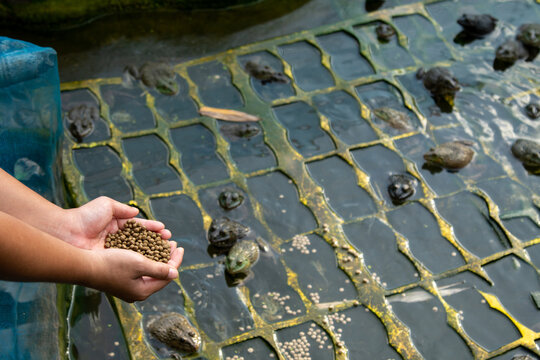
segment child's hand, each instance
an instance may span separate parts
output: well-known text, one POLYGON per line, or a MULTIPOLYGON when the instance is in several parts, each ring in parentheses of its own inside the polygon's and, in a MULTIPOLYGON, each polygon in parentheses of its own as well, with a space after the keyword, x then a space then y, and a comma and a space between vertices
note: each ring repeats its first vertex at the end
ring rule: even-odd
POLYGON ((182 261, 183 253, 183 248, 176 248, 176 243, 172 241, 171 252, 171 260, 166 264, 150 260, 142 255, 132 251, 120 249, 102 249, 92 251, 92 255, 96 257, 88 284, 82 284, 108 293, 128 302, 138 301, 142 301, 155 292, 163 288, 173 279, 179 276, 177 269, 182 261))
MULTIPOLYGON (((91 201, 81 207, 67 210, 69 221, 66 222, 66 232, 59 236, 65 241, 80 248, 87 249, 103 249, 107 234, 115 232, 124 226, 127 220, 131 219, 138 214, 138 209, 121 203, 110 198, 103 196, 91 201)), ((135 220, 151 231, 158 232, 164 240, 170 239, 171 235, 170 231, 164 228, 164 224, 158 221, 139 219, 135 220)))

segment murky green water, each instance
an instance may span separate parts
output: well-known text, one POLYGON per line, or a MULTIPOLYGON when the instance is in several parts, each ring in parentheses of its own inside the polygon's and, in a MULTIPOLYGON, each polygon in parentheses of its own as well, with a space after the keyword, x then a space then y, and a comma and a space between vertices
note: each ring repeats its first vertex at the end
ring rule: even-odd
POLYGON ((71 51, 59 57, 65 68, 62 100, 64 111, 80 103, 100 107, 101 118, 91 135, 78 144, 66 133, 64 159, 66 181, 77 205, 104 194, 139 207, 145 216, 163 221, 186 252, 179 280, 145 301, 132 306, 76 287, 70 313, 70 358, 166 358, 171 351, 144 331, 150 317, 171 310, 186 315, 202 334, 203 348, 190 359, 251 359, 297 359, 303 346, 311 359, 509 359, 518 354, 540 357, 540 311, 530 294, 540 290, 540 178, 527 171, 509 150, 515 138, 540 139, 540 122, 527 118, 522 109, 530 101, 540 101, 539 60, 521 61, 503 71, 493 70, 494 48, 516 32, 518 25, 540 19, 540 5, 532 1, 387 1, 377 12, 367 13, 363 2, 317 0, 277 3, 272 12, 268 1, 228 13, 190 14, 177 30, 165 34, 170 15, 163 14, 162 22, 135 17, 133 29, 126 27, 126 18, 112 18, 80 30, 81 35, 109 22, 110 38, 93 42, 89 50, 71 44, 73 34, 59 36, 56 43, 71 51), (224 272, 223 255, 213 256, 206 234, 212 220, 224 216, 244 224, 268 244, 245 281, 237 284, 224 272), (180 91, 176 96, 164 96, 153 90, 123 87, 121 76, 123 66, 158 58, 174 64, 180 91), (424 164, 423 154, 435 145, 456 139, 473 141, 474 160, 459 172, 435 171, 424 164), (462 84, 452 109, 440 108, 415 76, 417 69, 437 65, 450 69, 462 84), (230 123, 197 115, 200 106, 231 108, 261 115, 258 135, 246 138, 231 135, 230 123), (464 12, 489 13, 499 19, 497 29, 487 37, 462 46, 453 41, 461 29, 455 20, 464 12), (393 204, 388 194, 389 175, 407 173, 418 180, 417 191, 402 205, 393 204), (286 74, 290 83, 262 83, 245 72, 244 65, 255 58, 286 74), (397 130, 370 113, 386 105, 409 114, 410 130, 397 130), (234 188, 246 198, 241 206, 227 212, 218 206, 219 193, 234 188), (378 41, 373 30, 382 21, 394 26, 399 36, 384 44, 378 41), (133 35, 145 23, 157 30, 153 35, 133 35), (227 29, 236 14, 238 25, 227 29), (109 51, 108 61, 96 58, 109 51))

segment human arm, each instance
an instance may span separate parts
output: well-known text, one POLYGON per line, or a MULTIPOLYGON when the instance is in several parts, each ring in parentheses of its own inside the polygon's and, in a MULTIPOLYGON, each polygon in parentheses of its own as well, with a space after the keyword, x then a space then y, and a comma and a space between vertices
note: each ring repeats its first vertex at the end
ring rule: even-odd
MULTIPOLYGON (((64 209, 50 202, 17 180, 0 168, 0 211, 7 213, 53 236, 63 240, 80 248, 91 249, 103 248, 105 238, 108 233, 115 232, 125 224, 125 222, 138 214, 138 209, 121 203, 104 196, 95 199, 80 207, 71 209, 64 209)), ((165 228, 164 224, 158 221, 142 219, 136 219, 149 230, 159 232, 163 239, 169 239, 171 235, 170 231, 165 228)))
POLYGON ((70 283, 94 288, 108 293, 129 302, 142 300, 165 286, 174 278, 178 276, 177 269, 183 259, 183 249, 172 246, 171 260, 166 264, 152 261, 139 254, 132 251, 117 249, 100 249, 88 250, 79 248, 54 237, 4 212, 0 212, 0 279, 16 281, 36 281, 70 283))

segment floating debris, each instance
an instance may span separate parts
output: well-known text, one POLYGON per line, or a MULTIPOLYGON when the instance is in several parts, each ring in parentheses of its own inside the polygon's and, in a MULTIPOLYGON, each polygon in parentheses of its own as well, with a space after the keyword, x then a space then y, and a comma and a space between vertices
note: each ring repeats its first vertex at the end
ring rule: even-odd
POLYGON ((262 120, 260 117, 236 110, 215 108, 211 107, 200 107, 199 112, 202 116, 206 116, 221 120, 227 121, 240 122, 254 122, 262 120))
POLYGON ((17 180, 22 181, 26 181, 30 179, 34 176, 38 176, 39 177, 44 175, 44 171, 42 169, 39 164, 25 157, 17 159, 14 165, 14 176, 17 180))
POLYGON ((298 250, 303 254, 309 254, 310 252, 308 248, 309 245, 311 245, 310 239, 307 236, 303 235, 295 235, 293 238, 292 243, 292 247, 298 250))

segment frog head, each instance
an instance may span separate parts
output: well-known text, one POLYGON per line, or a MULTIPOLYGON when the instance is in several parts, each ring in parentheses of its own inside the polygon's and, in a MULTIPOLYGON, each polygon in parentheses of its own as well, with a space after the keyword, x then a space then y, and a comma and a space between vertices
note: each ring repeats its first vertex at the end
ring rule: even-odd
POLYGON ((249 269, 251 263, 248 255, 241 252, 236 253, 228 255, 225 262, 226 270, 229 274, 234 275, 242 273, 246 273, 249 269))
POLYGON ((500 45, 496 50, 496 59, 508 63, 513 63, 518 60, 520 56, 519 52, 519 48, 520 44, 514 41, 510 40, 500 45))
POLYGON ((176 82, 174 78, 164 77, 162 78, 157 78, 156 86, 156 90, 162 94, 165 95, 174 95, 178 93, 179 89, 178 83, 176 82))
POLYGON ((185 327, 181 326, 170 328, 170 334, 175 347, 182 351, 189 353, 194 353, 198 351, 201 345, 201 338, 199 334, 193 327, 189 326, 185 327))
POLYGON ((540 24, 524 24, 519 28, 517 38, 521 42, 526 45, 534 47, 540 47, 540 24))
POLYGON ((465 28, 471 27, 475 25, 477 21, 477 16, 469 14, 463 14, 457 21, 458 24, 465 28))
POLYGON ((448 76, 442 76, 439 80, 438 84, 438 89, 437 93, 441 95, 446 94, 454 94, 461 89, 458 80, 449 74, 448 76))
POLYGON ((438 165, 442 166, 444 164, 444 160, 443 159, 437 150, 438 149, 430 148, 430 150, 426 153, 423 156, 426 162, 430 163, 431 164, 438 165))

